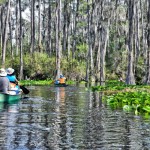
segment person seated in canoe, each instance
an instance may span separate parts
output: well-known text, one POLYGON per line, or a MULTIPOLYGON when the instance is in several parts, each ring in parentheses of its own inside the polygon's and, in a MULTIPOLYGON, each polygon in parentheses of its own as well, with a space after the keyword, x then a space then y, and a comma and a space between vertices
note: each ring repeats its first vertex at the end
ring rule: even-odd
POLYGON ((56 86, 57 84, 66 85, 65 80, 66 82, 66 78, 61 74, 59 79, 55 81, 56 86))
POLYGON ((7 74, 4 68, 1 68, 0 71, 0 92, 5 93, 9 93, 10 88, 10 84, 9 79, 5 76, 7 76, 7 74))
POLYGON ((6 70, 7 74, 7 78, 9 79, 10 83, 11 90, 14 90, 16 93, 17 95, 20 91, 20 87, 18 85, 18 81, 14 73, 16 71, 12 68, 9 68, 6 70))

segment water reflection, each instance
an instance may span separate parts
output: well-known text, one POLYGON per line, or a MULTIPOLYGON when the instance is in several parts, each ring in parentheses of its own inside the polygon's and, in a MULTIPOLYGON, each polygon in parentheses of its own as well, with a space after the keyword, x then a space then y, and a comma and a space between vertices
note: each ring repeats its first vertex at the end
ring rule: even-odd
POLYGON ((52 149, 56 150, 69 149, 98 149, 103 150, 134 149, 138 150, 145 149, 150 149, 150 120, 145 121, 141 116, 135 116, 132 114, 125 114, 122 110, 118 110, 112 111, 102 100, 104 93, 100 92, 94 92, 90 91, 87 87, 79 87, 69 86, 67 87, 38 87, 32 88, 29 97, 25 99, 14 105, 9 106, 5 106, 0 113, 0 132, 1 130, 0 139, 0 149, 9 150, 19 149, 22 150, 30 149, 47 150, 52 149))
POLYGON ((0 133, 1 131, 0 141, 1 149, 6 149, 7 145, 10 145, 11 142, 14 143, 14 141, 16 133, 14 129, 16 126, 17 118, 16 116, 19 111, 19 104, 17 100, 16 102, 15 102, 11 104, 6 103, 2 103, 0 104, 1 106, 0 121, 1 119, 0 126, 0 133))

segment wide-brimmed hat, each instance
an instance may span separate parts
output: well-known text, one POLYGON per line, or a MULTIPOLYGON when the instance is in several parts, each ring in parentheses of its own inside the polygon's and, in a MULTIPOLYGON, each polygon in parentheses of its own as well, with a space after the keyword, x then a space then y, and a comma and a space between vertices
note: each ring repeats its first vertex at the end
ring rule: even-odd
POLYGON ((4 68, 1 68, 0 71, 0 76, 7 76, 7 74, 4 68))
POLYGON ((15 70, 13 68, 8 68, 6 71, 8 75, 9 73, 9 75, 14 73, 15 70))

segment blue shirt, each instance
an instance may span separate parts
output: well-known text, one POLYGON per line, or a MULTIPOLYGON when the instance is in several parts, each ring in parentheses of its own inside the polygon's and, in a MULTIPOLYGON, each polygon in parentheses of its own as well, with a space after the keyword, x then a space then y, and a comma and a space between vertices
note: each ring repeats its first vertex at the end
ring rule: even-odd
POLYGON ((16 76, 14 75, 7 75, 7 79, 8 78, 10 82, 16 82, 16 76))

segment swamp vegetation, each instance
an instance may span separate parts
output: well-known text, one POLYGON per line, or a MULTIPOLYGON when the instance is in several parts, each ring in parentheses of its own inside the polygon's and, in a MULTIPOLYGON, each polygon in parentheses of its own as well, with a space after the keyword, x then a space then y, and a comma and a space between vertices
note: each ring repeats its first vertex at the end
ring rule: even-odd
POLYGON ((132 112, 136 115, 142 114, 143 115, 149 117, 150 113, 150 86, 146 85, 126 85, 125 83, 117 81, 108 81, 105 86, 93 86, 91 87, 93 91, 100 91, 104 92, 103 101, 104 102, 108 104, 112 109, 121 109, 125 111, 126 112, 132 112))
POLYGON ((133 111, 136 113, 149 113, 150 111, 149 93, 150 75, 150 0, 108 0, 92 0, 73 0, 67 1, 57 0, 51 1, 49 0, 27 1, 4 0, 0 2, 0 40, 1 66, 5 68, 10 67, 14 68, 17 78, 23 81, 25 85, 31 84, 38 85, 52 84, 51 81, 57 79, 61 73, 65 75, 70 85, 73 82, 96 82, 98 86, 90 87, 94 91, 102 91, 105 93, 113 93, 110 95, 106 95, 102 98, 113 108, 122 108, 127 111, 133 111), (117 80, 121 78, 123 82, 111 82, 111 80, 117 80))
MULTIPOLYGON (((144 115, 144 116, 149 118, 150 114, 150 86, 148 85, 127 85, 123 82, 118 81, 114 80, 110 80, 106 82, 105 86, 99 86, 101 85, 95 86, 90 86, 89 89, 94 92, 99 92, 103 93, 102 100, 104 104, 109 105, 112 110, 118 109, 122 109, 123 111, 133 113, 136 115, 144 115)), ((19 83, 25 85, 30 86, 34 85, 35 86, 42 86, 46 85, 50 86, 54 86, 53 84, 53 80, 41 80, 37 81, 33 80, 23 80, 19 83)), ((69 80, 65 83, 69 84, 69 86, 73 86, 77 84, 76 82, 69 80)), ((80 84, 86 84, 86 82, 80 82, 80 84)))

